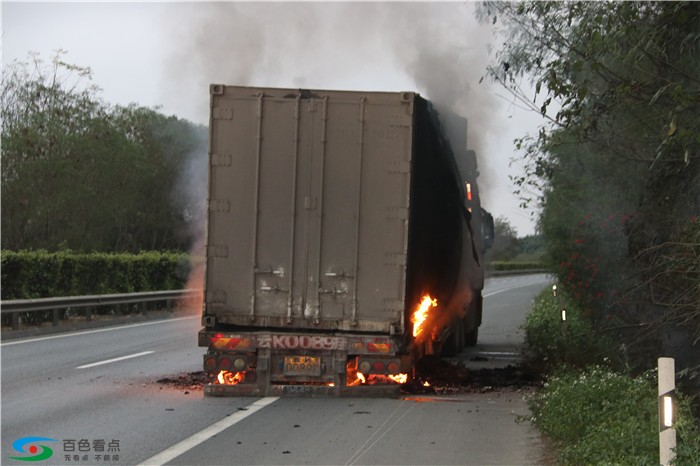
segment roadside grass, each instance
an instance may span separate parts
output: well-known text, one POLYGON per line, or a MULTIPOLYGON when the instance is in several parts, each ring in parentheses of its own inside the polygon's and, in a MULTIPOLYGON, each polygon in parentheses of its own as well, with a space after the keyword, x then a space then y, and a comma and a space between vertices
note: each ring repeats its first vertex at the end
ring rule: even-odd
MULTIPOLYGON (((659 461, 658 439, 657 377, 655 369, 634 377, 610 368, 604 355, 615 344, 598 335, 579 309, 567 308, 567 329, 563 331, 560 315, 561 295, 555 298, 550 290, 546 290, 537 297, 524 325, 527 340, 533 357, 549 368, 543 388, 527 400, 532 413, 531 421, 552 441, 558 453, 558 463, 566 465, 657 465, 659 461)), ((674 464, 681 466, 700 465, 700 423, 693 415, 691 398, 679 393, 677 412, 677 456, 674 464)))

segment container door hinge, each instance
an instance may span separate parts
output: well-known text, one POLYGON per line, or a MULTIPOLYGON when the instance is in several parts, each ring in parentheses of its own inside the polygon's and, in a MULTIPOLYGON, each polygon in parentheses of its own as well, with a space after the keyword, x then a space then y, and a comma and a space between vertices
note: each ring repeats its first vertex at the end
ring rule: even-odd
MULTIPOLYGON (((206 327, 214 327, 216 324, 216 317, 211 315, 204 315, 206 316, 202 316, 202 325, 206 327)), ((202 346, 208 346, 206 345, 199 345, 202 346)))
POLYGON ((387 218, 389 220, 407 220, 409 213, 409 209, 405 207, 388 207, 387 218))
POLYGON ((210 162, 212 166, 231 166, 232 160, 232 154, 224 154, 212 153, 210 157, 210 162))
POLYGON ((410 114, 395 114, 390 116, 390 127, 404 127, 408 128, 412 126, 413 122, 413 116, 410 114))
POLYGON ((406 174, 410 173, 411 166, 410 162, 402 161, 400 162, 394 162, 389 164, 389 174, 406 174))
POLYGON ((386 260, 385 265, 392 266, 406 267, 406 255, 403 253, 386 253, 386 260))
POLYGON ((315 210, 317 207, 317 198, 315 197, 306 196, 304 200, 304 208, 307 210, 315 210))
POLYGON ((210 211, 215 212, 230 212, 230 204, 229 200, 223 199, 212 199, 209 203, 210 211))
POLYGON ((217 107, 213 107, 212 110, 212 119, 229 120, 233 120, 233 108, 217 107))
POLYGON ((228 247, 223 245, 209 245, 207 249, 207 257, 217 257, 224 258, 228 257, 228 247))
POLYGON ((404 301, 399 299, 392 299, 388 298, 383 300, 384 302, 384 308, 385 310, 395 312, 404 310, 404 301))
POLYGON ((208 292, 206 297, 208 303, 217 304, 222 304, 226 302, 226 294, 224 291, 220 290, 215 290, 217 291, 208 292))

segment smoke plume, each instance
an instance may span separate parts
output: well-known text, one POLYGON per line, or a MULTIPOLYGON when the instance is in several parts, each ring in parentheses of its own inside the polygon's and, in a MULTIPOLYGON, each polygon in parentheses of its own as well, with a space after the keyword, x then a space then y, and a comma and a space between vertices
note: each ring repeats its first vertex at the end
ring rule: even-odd
POLYGON ((499 137, 493 114, 500 104, 486 79, 480 83, 488 61, 487 40, 490 35, 488 27, 478 23, 473 15, 474 3, 437 3, 201 3, 194 5, 178 5, 172 22, 171 40, 175 46, 167 61, 164 92, 170 108, 201 123, 206 123, 208 116, 208 85, 214 83, 249 86, 390 91, 417 91, 440 107, 469 119, 468 147, 477 151, 481 166, 483 192, 488 188, 488 157, 484 142, 489 137, 499 137))
MULTIPOLYGON (((209 83, 250 86, 330 89, 373 91, 416 91, 433 102, 438 109, 446 109, 467 118, 469 122, 467 146, 476 150, 480 165, 480 185, 482 201, 488 205, 489 170, 485 142, 490 137, 498 137, 493 119, 499 104, 487 80, 480 84, 488 59, 487 45, 488 29, 477 23, 473 13, 474 4, 434 3, 199 3, 173 5, 169 40, 173 49, 167 60, 163 91, 169 109, 199 123, 208 122, 209 83)), ((196 163, 207 163, 198 156, 196 163)))

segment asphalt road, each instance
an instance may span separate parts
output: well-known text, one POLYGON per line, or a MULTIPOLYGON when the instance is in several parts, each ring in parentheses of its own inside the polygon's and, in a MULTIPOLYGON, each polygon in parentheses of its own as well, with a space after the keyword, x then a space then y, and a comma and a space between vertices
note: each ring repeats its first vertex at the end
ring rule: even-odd
MULTIPOLYGON (((162 377, 201 370, 203 348, 197 348, 198 316, 3 342, 2 350, 2 464, 27 464, 9 457, 32 455, 15 451, 12 443, 27 436, 53 439, 33 442, 53 449, 53 456, 37 464, 110 464, 114 465, 155 464, 470 464, 538 464, 542 453, 537 435, 527 423, 515 423, 515 415, 528 413, 519 392, 497 392, 439 397, 409 397, 402 399, 203 398, 202 392, 179 389, 156 383, 162 377)), ((544 275, 490 278, 484 291, 485 307, 479 347, 458 357, 468 360, 481 353, 479 364, 495 365, 515 356, 523 342, 518 329, 533 296, 549 282, 544 275)))

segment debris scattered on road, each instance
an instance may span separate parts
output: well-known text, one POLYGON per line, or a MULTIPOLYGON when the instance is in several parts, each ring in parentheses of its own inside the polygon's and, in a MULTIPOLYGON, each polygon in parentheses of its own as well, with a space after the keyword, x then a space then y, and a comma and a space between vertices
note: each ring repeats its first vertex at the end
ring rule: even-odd
POLYGON ((506 388, 513 388, 517 389, 525 387, 536 386, 542 383, 537 371, 524 366, 508 366, 504 368, 496 368, 473 370, 468 369, 459 363, 446 360, 436 356, 426 356, 416 363, 416 377, 411 383, 403 385, 402 390, 409 394, 450 394, 479 392, 480 393, 489 392, 506 388))
POLYGON ((162 378, 156 381, 156 383, 174 387, 174 388, 186 390, 184 394, 189 394, 189 391, 202 390, 204 385, 211 383, 212 378, 202 371, 196 372, 182 373, 176 376, 162 378))
MULTIPOLYGON (((436 394, 443 395, 465 393, 482 393, 496 391, 506 388, 518 389, 527 387, 540 386, 541 378, 536 368, 531 368, 526 365, 510 366, 503 368, 468 369, 459 362, 446 360, 436 356, 432 355, 423 357, 416 364, 416 377, 410 382, 402 385, 402 391, 407 394, 436 394)), ((175 376, 158 379, 156 383, 182 390, 187 394, 191 391, 198 391, 203 389, 204 385, 211 383, 215 380, 204 371, 179 373, 175 376)), ((357 411, 352 414, 371 414, 367 411, 357 411)), ((354 403, 350 402, 347 406, 352 407, 354 403)), ((248 408, 237 408, 242 411, 248 408)))

